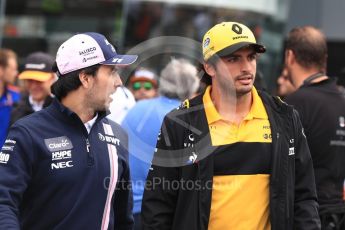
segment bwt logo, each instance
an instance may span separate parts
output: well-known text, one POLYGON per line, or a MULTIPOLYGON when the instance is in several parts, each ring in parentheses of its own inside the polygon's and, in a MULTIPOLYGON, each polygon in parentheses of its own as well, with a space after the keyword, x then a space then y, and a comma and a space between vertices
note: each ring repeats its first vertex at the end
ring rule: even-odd
POLYGON ((69 168, 73 167, 72 161, 69 161, 65 162, 61 162, 53 163, 51 164, 51 168, 52 170, 57 169, 69 168))
POLYGON ((68 137, 64 136, 60 137, 59 137, 47 139, 44 140, 46 146, 51 152, 55 152, 65 150, 69 150, 73 148, 73 147, 72 143, 68 137))
POLYGON ((104 142, 104 141, 111 144, 118 145, 119 147, 120 143, 120 140, 117 138, 109 136, 102 135, 101 133, 98 133, 99 139, 104 142))
POLYGON ((0 152, 0 163, 7 164, 8 160, 9 160, 10 156, 11 155, 0 152))

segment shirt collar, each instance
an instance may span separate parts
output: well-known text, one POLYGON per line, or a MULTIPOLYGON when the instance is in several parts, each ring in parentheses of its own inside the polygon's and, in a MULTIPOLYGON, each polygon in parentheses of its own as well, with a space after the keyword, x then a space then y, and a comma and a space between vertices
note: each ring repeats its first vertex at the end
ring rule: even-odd
POLYGON ((249 112, 245 118, 243 119, 245 120, 249 120, 254 118, 261 119, 267 119, 268 117, 266 110, 262 101, 255 87, 253 87, 251 92, 252 94, 252 98, 253 100, 251 108, 249 112))
POLYGON ((28 99, 29 99, 29 102, 32 108, 35 112, 39 111, 43 108, 44 100, 39 102, 33 100, 32 96, 30 95, 28 99))
POLYGON ((92 127, 95 123, 97 119, 98 115, 98 113, 95 113, 97 114, 93 117, 95 118, 93 118, 87 122, 84 123, 85 128, 87 129, 87 130, 89 134, 92 127))
MULTIPOLYGON (((252 96, 253 100, 251 108, 249 112, 244 119, 245 120, 250 120, 254 118, 263 119, 267 119, 268 117, 265 108, 261 99, 255 87, 253 87, 251 92, 253 97, 252 96)), ((211 98, 210 91, 211 93, 211 86, 208 86, 205 91, 204 95, 203 96, 203 101, 208 124, 210 124, 217 121, 222 119, 221 115, 218 112, 211 98)))
POLYGON ((205 91, 205 92, 203 96, 203 101, 206 115, 208 123, 209 124, 213 123, 214 122, 222 119, 220 115, 216 109, 210 95, 211 91, 211 86, 208 86, 205 91))

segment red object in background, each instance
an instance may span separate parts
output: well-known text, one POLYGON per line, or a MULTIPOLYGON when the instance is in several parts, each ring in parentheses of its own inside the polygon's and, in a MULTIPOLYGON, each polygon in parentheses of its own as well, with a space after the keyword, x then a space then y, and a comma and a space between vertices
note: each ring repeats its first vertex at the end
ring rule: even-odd
POLYGON ((10 24, 6 24, 8 25, 5 25, 4 32, 5 36, 14 37, 16 37, 18 35, 18 31, 16 27, 16 26, 10 24))
POLYGON ((253 32, 256 38, 256 39, 260 39, 263 29, 262 28, 260 25, 256 25, 254 28, 253 32))

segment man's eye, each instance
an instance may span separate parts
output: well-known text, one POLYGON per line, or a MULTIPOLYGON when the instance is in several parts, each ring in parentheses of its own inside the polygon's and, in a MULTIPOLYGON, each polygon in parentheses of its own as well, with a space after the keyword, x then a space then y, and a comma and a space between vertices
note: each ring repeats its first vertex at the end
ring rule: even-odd
POLYGON ((228 62, 232 63, 238 61, 238 58, 234 57, 230 57, 232 58, 228 58, 227 61, 228 62))
POLYGON ((250 55, 249 58, 249 60, 256 60, 258 56, 255 54, 254 55, 250 55))

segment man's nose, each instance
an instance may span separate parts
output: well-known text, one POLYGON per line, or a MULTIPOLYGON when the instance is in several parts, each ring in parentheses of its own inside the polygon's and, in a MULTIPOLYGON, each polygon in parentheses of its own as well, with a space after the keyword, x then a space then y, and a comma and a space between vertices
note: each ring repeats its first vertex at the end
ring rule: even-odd
POLYGON ((115 88, 119 87, 123 85, 122 81, 119 75, 118 74, 115 78, 114 83, 114 88, 115 88))

